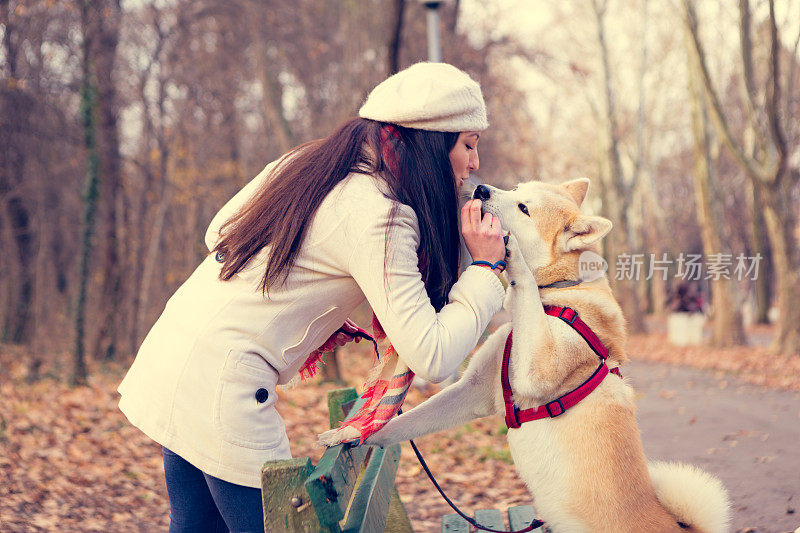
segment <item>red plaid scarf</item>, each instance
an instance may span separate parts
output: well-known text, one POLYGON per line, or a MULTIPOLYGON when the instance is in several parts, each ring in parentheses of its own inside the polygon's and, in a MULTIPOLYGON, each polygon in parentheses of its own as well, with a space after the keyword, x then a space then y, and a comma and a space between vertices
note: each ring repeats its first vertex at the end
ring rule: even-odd
MULTIPOLYGON (((361 444, 371 435, 381 428, 398 412, 413 380, 415 374, 399 357, 393 346, 390 346, 367 377, 361 398, 365 401, 357 413, 342 424, 339 428, 328 431, 319 435, 319 444, 331 446, 344 442, 353 442, 361 444)), ((373 323, 378 321, 373 316, 373 323)))

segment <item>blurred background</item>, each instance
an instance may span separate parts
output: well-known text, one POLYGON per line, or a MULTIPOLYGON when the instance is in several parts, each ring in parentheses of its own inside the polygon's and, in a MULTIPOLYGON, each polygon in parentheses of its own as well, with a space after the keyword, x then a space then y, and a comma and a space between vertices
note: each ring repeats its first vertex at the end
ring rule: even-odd
MULTIPOLYGON (((800 170, 800 0, 447 0, 0 0, 0 531, 165 531, 169 512, 159 446, 129 424, 117 409, 117 386, 141 342, 169 298, 207 253, 202 236, 216 210, 269 162, 297 144, 327 135, 342 121, 355 115, 368 92, 391 73, 434 55, 469 72, 483 86, 491 126, 481 138, 478 180, 504 188, 532 178, 556 183, 581 176, 592 179, 584 210, 610 218, 615 226, 602 248, 610 280, 629 322, 629 376, 656 376, 653 385, 637 388, 645 439, 662 447, 655 456, 692 461, 721 476, 735 497, 735 531, 782 532, 796 528, 796 409, 800 387, 800 276, 798 217, 800 170), (730 394, 744 390, 739 379, 777 390, 746 402, 763 408, 740 419, 730 414, 730 394), (665 378, 660 363, 711 369, 710 378, 665 378), (428 24, 432 20, 441 44, 429 51, 428 24), (781 393, 787 407, 776 408, 762 396, 781 393), (722 433, 710 421, 730 420, 735 427, 722 433), (677 442, 679 428, 695 428, 696 435, 677 442), (661 410, 646 411, 648 399, 661 410), (703 399, 692 403, 695 388, 703 399)), ((528 504, 531 497, 513 469, 502 418, 488 417, 419 442, 432 467, 466 509, 528 504)), ((320 458, 315 435, 328 428, 325 391, 345 383, 360 387, 374 359, 370 345, 362 343, 339 349, 312 383, 278 394, 294 456, 320 458)), ((396 485, 417 531, 439 531, 441 514, 448 512, 405 446, 396 485)), ((412 389, 406 403, 413 407, 436 389, 412 389)), ((364 327, 371 322, 366 306, 354 318, 364 327)))
MULTIPOLYGON (((168 298, 207 253, 202 241, 206 226, 219 207, 270 161, 297 144, 329 134, 337 124, 354 114, 370 89, 389 74, 428 57, 425 4, 417 0, 191 0, 0 0, 0 341, 27 348, 29 378, 36 379, 42 365, 55 358, 59 375, 85 381, 87 361, 129 360, 168 298)), ((492 125, 480 142, 480 180, 502 187, 533 178, 554 182, 584 176, 593 180, 585 210, 611 218, 616 226, 604 243, 609 275, 634 333, 644 331, 648 317, 663 316, 679 283, 690 281, 710 319, 707 340, 716 346, 743 345, 749 324, 775 322, 766 334, 775 353, 800 353, 800 295, 797 212, 800 175, 800 58, 800 0, 583 0, 579 1, 449 0, 438 8, 442 59, 468 71, 483 86, 492 125), (687 281, 684 259, 702 255, 702 271, 687 281)))

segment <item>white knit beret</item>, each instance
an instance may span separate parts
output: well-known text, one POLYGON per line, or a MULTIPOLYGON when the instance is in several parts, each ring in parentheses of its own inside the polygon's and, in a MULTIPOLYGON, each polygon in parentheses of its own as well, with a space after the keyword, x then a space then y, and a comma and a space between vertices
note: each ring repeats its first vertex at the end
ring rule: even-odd
POLYGON ((466 73, 451 65, 444 63, 422 62, 413 65, 389 77, 374 88, 359 111, 359 117, 422 130, 456 132, 485 130, 488 126, 485 104, 479 84, 466 73))

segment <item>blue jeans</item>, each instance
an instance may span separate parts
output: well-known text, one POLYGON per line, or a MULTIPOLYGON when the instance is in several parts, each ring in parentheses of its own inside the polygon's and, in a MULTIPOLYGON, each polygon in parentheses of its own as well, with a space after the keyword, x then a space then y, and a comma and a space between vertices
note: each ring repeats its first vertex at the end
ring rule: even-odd
POLYGON ((260 489, 233 484, 206 474, 163 446, 163 458, 167 490, 171 507, 169 533, 196 532, 200 533, 235 532, 263 532, 264 528, 261 493, 260 489))

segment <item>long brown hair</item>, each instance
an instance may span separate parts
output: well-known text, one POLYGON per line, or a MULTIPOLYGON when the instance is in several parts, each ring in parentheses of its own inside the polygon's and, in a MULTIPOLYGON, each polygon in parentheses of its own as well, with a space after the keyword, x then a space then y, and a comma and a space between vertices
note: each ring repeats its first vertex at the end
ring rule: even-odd
POLYGON ((411 207, 417 216, 420 233, 419 257, 420 268, 428 295, 437 311, 446 303, 448 293, 456 279, 460 252, 455 179, 448 155, 458 139, 458 133, 425 131, 394 126, 401 137, 395 147, 398 165, 389 165, 382 155, 380 136, 382 123, 362 118, 355 118, 346 122, 328 137, 299 146, 285 156, 249 203, 222 226, 220 240, 214 250, 220 254, 224 262, 219 279, 228 280, 245 267, 248 261, 263 248, 269 244, 270 250, 260 288, 265 292, 285 281, 301 247, 309 224, 322 201, 339 182, 352 172, 374 174, 384 178, 395 201, 411 207), (372 150, 363 150, 365 142, 372 150))

